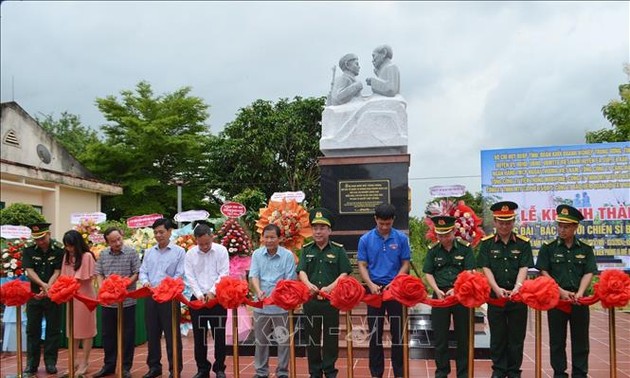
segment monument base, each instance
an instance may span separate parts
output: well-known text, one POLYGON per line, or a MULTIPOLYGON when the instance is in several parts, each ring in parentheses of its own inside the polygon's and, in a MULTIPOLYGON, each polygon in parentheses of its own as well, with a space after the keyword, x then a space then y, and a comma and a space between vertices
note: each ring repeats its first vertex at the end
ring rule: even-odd
POLYGON ((408 174, 410 162, 410 154, 392 154, 394 155, 326 157, 320 158, 319 162, 321 177, 322 206, 334 212, 335 222, 331 239, 344 245, 351 258, 355 256, 360 236, 375 227, 374 210, 377 205, 384 203, 392 203, 396 208, 396 216, 393 227, 408 233, 410 204, 408 182, 408 174))

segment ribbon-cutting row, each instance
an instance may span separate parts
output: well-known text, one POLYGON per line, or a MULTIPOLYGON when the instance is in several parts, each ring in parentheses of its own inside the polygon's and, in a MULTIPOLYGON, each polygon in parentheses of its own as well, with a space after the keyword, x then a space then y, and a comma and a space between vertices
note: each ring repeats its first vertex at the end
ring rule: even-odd
MULTIPOLYGON (((478 272, 465 271, 459 274, 454 284, 454 295, 441 299, 433 299, 428 297, 427 291, 421 279, 410 275, 398 275, 381 294, 368 294, 366 290, 355 278, 348 276, 341 278, 336 286, 330 293, 320 292, 319 295, 330 300, 331 305, 342 311, 349 311, 362 302, 374 307, 380 307, 383 301, 395 300, 408 307, 421 303, 427 304, 433 307, 448 307, 460 304, 469 308, 478 307, 485 303, 501 306, 510 301, 523 303, 532 308, 544 311, 556 308, 570 313, 572 304, 591 305, 601 300, 603 308, 624 307, 630 302, 630 277, 622 271, 611 269, 603 272, 598 283, 594 284, 594 296, 579 298, 576 302, 560 299, 559 286, 552 278, 544 276, 524 281, 520 290, 509 298, 490 298, 491 289, 485 276, 478 272)), ((100 304, 109 305, 122 302, 126 298, 139 298, 151 296, 156 301, 162 303, 174 300, 178 300, 193 309, 209 308, 219 304, 227 309, 233 309, 244 304, 259 308, 265 305, 276 305, 286 310, 292 310, 308 301, 311 297, 308 287, 299 281, 289 280, 280 281, 269 297, 261 301, 253 301, 248 297, 249 287, 246 280, 223 277, 216 285, 216 297, 208 301, 194 300, 190 301, 183 295, 184 283, 181 278, 175 279, 167 276, 155 289, 146 287, 131 291, 126 290, 130 283, 128 278, 112 275, 103 281, 96 300, 78 293, 80 283, 71 276, 60 276, 48 291, 48 297, 56 303, 64 303, 74 298, 82 302, 92 311, 100 304)), ((0 286, 0 300, 7 306, 23 305, 32 298, 37 297, 31 290, 28 282, 14 280, 0 286)))

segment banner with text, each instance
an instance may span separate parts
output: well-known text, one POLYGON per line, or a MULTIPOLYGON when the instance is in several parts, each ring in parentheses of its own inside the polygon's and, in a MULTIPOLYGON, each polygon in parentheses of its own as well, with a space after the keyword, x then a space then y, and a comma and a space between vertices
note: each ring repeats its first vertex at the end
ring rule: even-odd
POLYGON ((491 203, 501 200, 515 201, 519 206, 516 230, 531 239, 535 256, 543 242, 556 238, 555 210, 558 204, 568 204, 581 210, 585 217, 577 231, 578 238, 583 239, 593 246, 597 256, 630 256, 630 142, 522 148, 481 151, 482 195, 491 203))

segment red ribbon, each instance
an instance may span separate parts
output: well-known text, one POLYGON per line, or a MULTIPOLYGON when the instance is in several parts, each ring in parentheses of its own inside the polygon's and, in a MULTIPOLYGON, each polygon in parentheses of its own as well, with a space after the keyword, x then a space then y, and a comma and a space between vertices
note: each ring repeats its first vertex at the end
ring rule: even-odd
POLYGON ((221 306, 227 309, 234 309, 243 304, 248 303, 247 296, 249 290, 247 282, 244 280, 236 279, 225 275, 216 285, 216 298, 221 306))
POLYGON ((365 289, 356 278, 349 276, 344 276, 338 280, 337 284, 330 294, 327 296, 330 300, 332 306, 342 311, 350 311, 360 303, 366 295, 365 289))
POLYGON ((383 301, 395 300, 408 307, 412 307, 419 303, 424 302, 427 298, 427 293, 424 284, 420 278, 406 274, 401 274, 396 276, 389 285, 388 289, 383 292, 383 301))
POLYGON ((0 302, 7 306, 21 306, 27 303, 34 295, 31 291, 29 282, 21 281, 19 279, 15 279, 0 286, 0 302))
POLYGON ((95 299, 86 296, 77 292, 80 287, 80 282, 72 276, 60 276, 51 286, 48 291, 48 295, 52 301, 58 304, 65 303, 72 299, 76 299, 80 301, 92 312, 98 305, 100 303, 95 299))
POLYGON ((154 288, 152 296, 155 301, 159 303, 165 303, 179 298, 185 287, 183 280, 180 278, 175 278, 168 276, 162 280, 158 286, 154 288))
POLYGON ((623 271, 615 269, 606 269, 600 276, 599 282, 594 285, 595 293, 601 301, 604 308, 621 307, 625 307, 630 301, 630 277, 623 271))
POLYGON ((280 280, 276 285, 270 296, 263 300, 264 305, 275 305, 285 310, 293 310, 310 299, 310 292, 307 286, 303 282, 294 280, 280 280))
POLYGON ((454 284, 454 289, 455 295, 460 303, 464 306, 470 308, 475 308, 480 306, 488 300, 491 290, 486 277, 483 273, 478 272, 462 271, 458 276, 454 284))
POLYGON ((97 296, 98 301, 103 304, 109 305, 122 302, 126 298, 128 293, 127 288, 131 281, 129 278, 113 274, 105 279, 102 283, 97 296))

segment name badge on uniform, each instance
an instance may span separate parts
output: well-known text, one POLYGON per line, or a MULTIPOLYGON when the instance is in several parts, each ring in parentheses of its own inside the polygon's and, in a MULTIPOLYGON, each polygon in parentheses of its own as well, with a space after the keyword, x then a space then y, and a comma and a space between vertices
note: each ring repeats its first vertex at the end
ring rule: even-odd
POLYGON ((463 260, 464 258, 464 256, 458 255, 457 254, 454 258, 456 259, 454 260, 463 260))
POLYGON ((42 260, 42 258, 38 256, 33 256, 32 258, 35 260, 42 260))
POLYGON ((501 251, 499 250, 491 250, 490 253, 494 255, 502 254, 501 253, 501 251))
POLYGON ((316 257, 313 255, 308 255, 307 253, 306 257, 309 258, 316 257))
POLYGON ((331 259, 337 257, 333 254, 327 254, 326 257, 331 258, 331 259))
POLYGON ((564 257, 564 254, 560 253, 556 253, 555 255, 554 253, 554 257, 558 258, 563 257, 564 257))
POLYGON ((56 257, 54 256, 50 256, 50 258, 49 256, 47 260, 49 261, 54 260, 55 260, 56 257))
POLYGON ((522 252, 519 250, 511 250, 511 253, 514 254, 519 254, 522 252))

